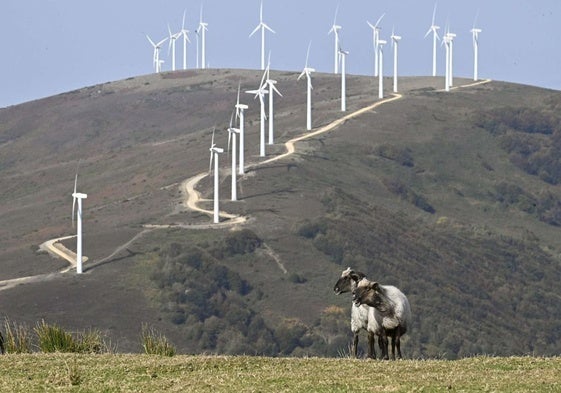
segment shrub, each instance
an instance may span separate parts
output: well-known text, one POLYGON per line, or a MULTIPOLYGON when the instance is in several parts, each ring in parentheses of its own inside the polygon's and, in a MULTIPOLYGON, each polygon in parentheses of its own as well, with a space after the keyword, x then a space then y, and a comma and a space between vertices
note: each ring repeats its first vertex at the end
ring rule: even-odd
POLYGON ((141 333, 141 341, 145 354, 152 355, 168 356, 171 357, 176 354, 176 349, 163 334, 157 332, 154 328, 147 325, 143 323, 141 333))
POLYGON ((5 331, 6 335, 4 344, 6 353, 16 354, 25 353, 31 353, 31 339, 28 327, 22 324, 17 324, 16 322, 12 322, 6 317, 4 324, 5 331))
POLYGON ((72 353, 101 353, 109 350, 103 340, 100 332, 96 330, 91 330, 87 332, 78 333, 74 336, 56 324, 47 324, 43 319, 35 328, 34 330, 38 337, 39 347, 42 352, 47 353, 57 352, 72 353))
POLYGON ((43 320, 34 328, 39 340, 39 347, 41 351, 46 353, 59 352, 75 352, 76 348, 76 344, 74 339, 71 334, 60 327, 56 325, 49 325, 43 320))

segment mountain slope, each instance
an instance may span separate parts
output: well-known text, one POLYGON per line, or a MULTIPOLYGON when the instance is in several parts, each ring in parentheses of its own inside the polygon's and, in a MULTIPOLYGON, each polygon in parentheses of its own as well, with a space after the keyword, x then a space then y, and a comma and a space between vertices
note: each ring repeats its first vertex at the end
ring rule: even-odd
MULTIPOLYGON (((555 285, 560 279, 558 227, 543 214, 523 206, 526 200, 553 214, 561 194, 557 185, 526 170, 505 147, 503 135, 513 128, 504 124, 500 136, 489 127, 489 120, 500 121, 496 114, 517 108, 535 108, 533 123, 542 121, 546 111, 555 106, 555 92, 499 82, 457 89, 449 94, 437 91, 441 80, 430 78, 403 78, 403 98, 349 120, 329 133, 300 142, 294 155, 272 163, 253 167, 240 182, 241 202, 222 201, 222 210, 251 217, 243 231, 197 229, 194 224, 208 224, 208 216, 182 209, 178 183, 207 169, 211 127, 226 127, 240 80, 243 89, 255 88, 260 78, 259 72, 214 70, 205 72, 177 72, 96 86, 0 111, 1 219, 2 280, 60 270, 65 264, 35 250, 42 241, 71 233, 70 210, 72 184, 79 158, 79 189, 89 194, 85 207, 85 252, 90 258, 90 269, 81 277, 70 274, 2 291, 0 310, 12 319, 32 324, 42 318, 79 330, 93 325, 107 332, 125 352, 139 350, 137 336, 144 321, 163 330, 182 351, 203 352, 336 355, 347 350, 350 296, 335 297, 331 289, 341 271, 349 265, 384 283, 396 284, 410 297, 415 321, 403 349, 407 356, 461 356, 476 353, 513 354, 555 354, 561 349, 559 292, 555 285), (110 260, 103 259, 143 230, 142 224, 188 223, 194 227, 149 230, 110 260)), ((267 150, 270 156, 284 152, 283 142, 305 132, 305 84, 296 82, 296 73, 273 73, 284 98, 276 99, 276 144, 267 150)), ((314 124, 325 125, 339 118, 338 79, 330 75, 314 76, 314 124)), ((371 104, 377 87, 369 77, 349 77, 349 113, 371 104)), ((248 95, 241 100, 249 102, 246 157, 258 164, 258 102, 248 95)), ((203 197, 211 198, 211 181, 207 177, 197 187, 203 197)), ((229 195, 229 178, 224 170, 221 196, 229 195)), ((218 145, 226 146, 225 132, 218 135, 218 145)), ((559 123, 553 122, 554 132, 538 136, 552 139, 559 123)))

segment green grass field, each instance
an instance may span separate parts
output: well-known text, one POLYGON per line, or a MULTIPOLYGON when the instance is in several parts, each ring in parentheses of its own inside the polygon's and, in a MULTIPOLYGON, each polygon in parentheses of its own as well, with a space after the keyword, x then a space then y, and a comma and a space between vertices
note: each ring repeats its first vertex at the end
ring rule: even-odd
POLYGON ((561 392, 561 358, 514 357, 510 358, 478 357, 454 361, 436 360, 410 360, 391 362, 360 360, 341 358, 268 358, 260 357, 184 356, 166 357, 142 355, 85 355, 63 354, 34 354, 30 355, 8 355, 0 357, 0 392, 72 391, 77 392, 153 392, 169 391, 186 392, 411 392, 417 391, 434 392, 561 392))

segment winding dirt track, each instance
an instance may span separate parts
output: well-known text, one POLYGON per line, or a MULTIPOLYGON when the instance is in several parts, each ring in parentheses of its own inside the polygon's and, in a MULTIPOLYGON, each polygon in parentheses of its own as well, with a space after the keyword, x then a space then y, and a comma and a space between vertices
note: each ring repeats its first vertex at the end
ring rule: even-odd
MULTIPOLYGON (((316 130, 291 139, 285 143, 286 153, 255 163, 249 164, 246 168, 253 168, 283 159, 295 153, 296 149, 296 143, 331 131, 340 126, 350 119, 357 117, 382 105, 401 99, 402 94, 394 94, 389 98, 383 99, 340 118, 316 130)), ((49 240, 40 245, 40 249, 49 252, 52 256, 60 257, 68 261, 70 266, 58 272, 0 281, 0 291, 8 289, 20 284, 36 282, 49 280, 69 271, 76 266, 76 254, 63 246, 60 241, 75 237, 75 235, 49 240)), ((236 215, 221 211, 218 215, 225 220, 218 224, 174 224, 164 225, 150 224, 144 225, 145 229, 124 245, 120 246, 110 255, 94 263, 90 269, 109 260, 128 247, 131 243, 152 230, 167 228, 179 228, 198 229, 221 228, 239 225, 248 221, 249 217, 236 215)), ((212 216, 214 212, 197 206, 201 200, 200 194, 196 189, 197 184, 209 174, 204 172, 182 181, 180 188, 183 195, 183 205, 188 209, 212 216)), ((490 78, 465 85, 452 87, 451 90, 466 88, 489 83, 490 78)))

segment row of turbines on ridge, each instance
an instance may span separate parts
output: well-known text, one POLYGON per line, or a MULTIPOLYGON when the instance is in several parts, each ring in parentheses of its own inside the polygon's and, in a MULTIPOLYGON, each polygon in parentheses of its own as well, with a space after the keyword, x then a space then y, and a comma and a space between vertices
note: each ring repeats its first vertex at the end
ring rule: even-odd
MULTIPOLYGON (((263 2, 260 6, 260 21, 249 37, 261 31, 261 68, 264 72, 258 88, 245 91, 260 100, 260 136, 259 157, 266 157, 265 145, 266 136, 265 127, 268 120, 268 144, 274 144, 274 95, 283 96, 276 86, 277 82, 270 78, 270 51, 268 63, 265 63, 265 41, 266 31, 276 33, 263 20, 263 2), (268 95, 268 118, 267 120, 265 95, 268 95)), ((240 102, 241 86, 238 86, 237 102, 234 107, 228 129, 228 149, 231 153, 231 201, 237 201, 237 175, 243 176, 245 172, 245 126, 244 113, 250 107, 240 102)), ((453 44, 456 34, 450 32, 448 26, 442 38, 438 34, 439 26, 435 24, 437 8, 435 4, 431 25, 426 33, 425 38, 432 34, 433 41, 432 66, 432 76, 436 75, 438 41, 442 41, 446 51, 445 64, 445 91, 449 91, 453 84, 453 44)), ((174 34, 168 24, 169 36, 157 42, 146 36, 153 47, 153 65, 156 73, 162 72, 163 61, 160 57, 160 51, 164 43, 168 40, 172 58, 172 71, 176 71, 176 41, 183 37, 183 69, 187 69, 187 46, 190 42, 189 31, 185 27, 185 14, 184 12, 181 30, 174 34)), ((337 24, 338 7, 337 7, 333 24, 328 34, 334 34, 334 74, 341 74, 341 111, 346 111, 346 58, 349 53, 342 48, 340 36, 341 26, 337 24)), ((383 47, 388 43, 380 37, 380 24, 385 15, 383 13, 374 25, 367 21, 373 32, 374 60, 374 76, 378 78, 378 98, 384 98, 383 79, 383 47)), ((217 146, 215 142, 215 129, 213 129, 210 149, 210 157, 209 174, 214 173, 213 208, 213 223, 220 223, 219 202, 219 155, 224 153, 224 149, 217 146)), ((87 198, 87 194, 77 192, 77 173, 74 184, 72 221, 76 215, 77 225, 77 239, 76 256, 77 274, 82 273, 82 200, 87 198)), ((312 74, 316 70, 309 66, 311 41, 307 49, 305 65, 297 80, 305 77, 307 82, 307 103, 306 130, 312 130, 312 74)), ((203 8, 201 7, 199 24, 196 30, 197 38, 197 53, 196 68, 206 69, 206 34, 209 25, 203 20, 203 8), (199 52, 199 37, 201 45, 199 52)), ((393 49, 393 92, 398 93, 398 45, 402 37, 392 31, 391 42, 393 49)), ((474 80, 478 80, 478 58, 479 34, 482 30, 475 27, 475 22, 472 30, 474 57, 474 80)))

